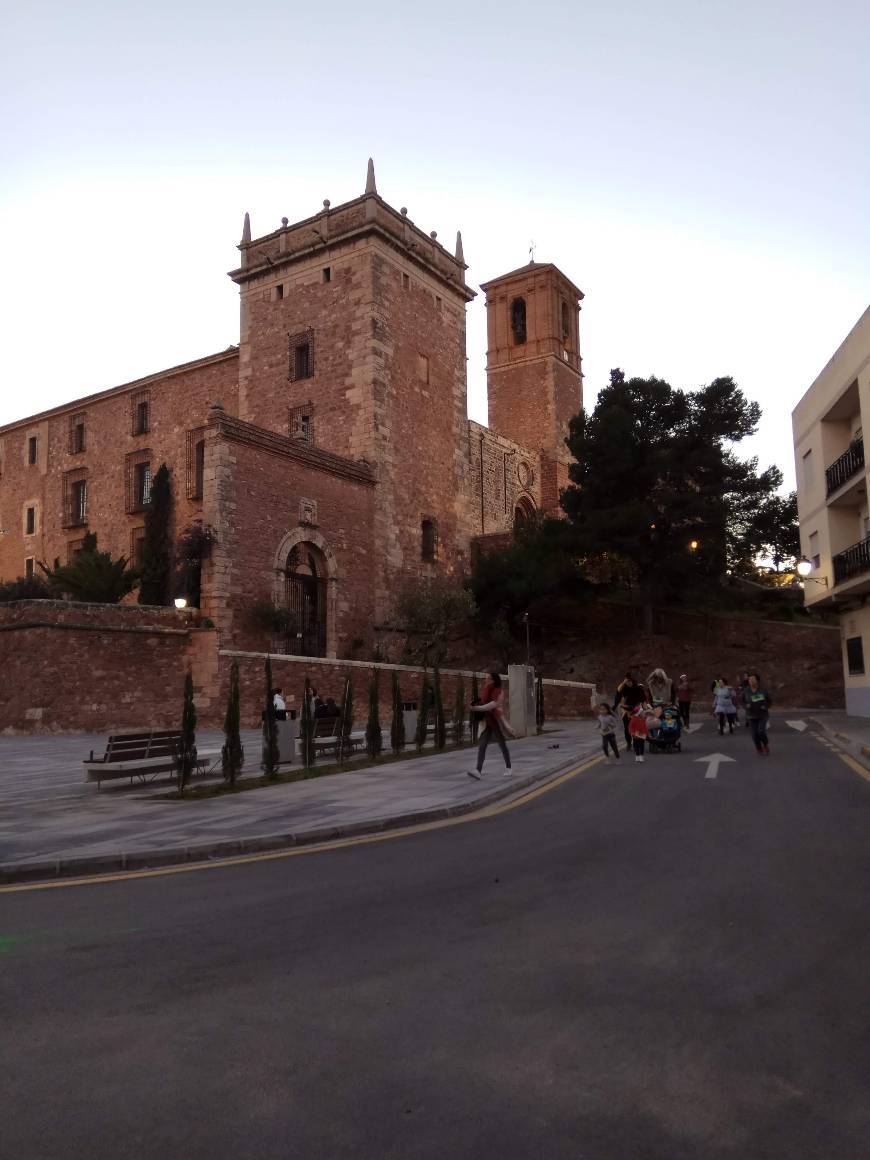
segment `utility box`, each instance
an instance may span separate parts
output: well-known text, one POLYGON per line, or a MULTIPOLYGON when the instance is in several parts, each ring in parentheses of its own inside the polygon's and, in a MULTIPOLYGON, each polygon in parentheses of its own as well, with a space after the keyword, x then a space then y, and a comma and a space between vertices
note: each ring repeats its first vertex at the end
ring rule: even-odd
POLYGON ((520 665, 510 665, 508 669, 509 691, 509 706, 508 715, 510 722, 518 737, 528 736, 535 732, 535 674, 532 666, 520 665))

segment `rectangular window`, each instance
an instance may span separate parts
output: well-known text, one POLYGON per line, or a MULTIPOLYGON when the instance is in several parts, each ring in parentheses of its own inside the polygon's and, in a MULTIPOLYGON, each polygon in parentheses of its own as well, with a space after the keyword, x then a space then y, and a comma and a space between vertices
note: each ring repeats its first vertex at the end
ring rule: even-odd
POLYGON ((289 351, 289 361, 288 378, 291 382, 311 378, 314 374, 314 359, 313 332, 310 328, 305 331, 288 337, 289 351))
POLYGON ((862 675, 865 671, 863 653, 863 640, 861 636, 846 639, 846 647, 848 671, 850 675, 862 675))
POLYGON ((151 480, 151 449, 144 449, 127 456, 125 460, 125 508, 128 513, 140 511, 150 502, 151 480))
POLYGON ((437 529, 437 521, 433 518, 424 518, 421 523, 421 559, 426 562, 434 562, 437 557, 437 546, 438 542, 437 529))
POLYGON ((87 474, 86 469, 79 469, 64 473, 62 480, 62 491, 63 513, 62 523, 63 527, 78 527, 87 524, 87 474))
POLYGON ((402 275, 402 283, 403 289, 407 290, 410 289, 410 276, 404 272, 402 275))
POLYGON ((430 365, 428 356, 422 355, 418 355, 417 360, 417 372, 418 378, 423 384, 428 384, 430 380, 430 365))
POLYGON ((34 558, 25 558, 25 577, 28 579, 32 579, 34 575, 34 558))
POLYGON ((28 438, 28 444, 27 459, 29 465, 35 465, 37 462, 38 450, 38 440, 37 436, 32 436, 28 438))
POLYGON ((69 439, 69 448, 70 454, 82 454, 85 450, 85 416, 83 412, 70 416, 69 439))
POLYGON ((804 487, 809 490, 814 484, 814 465, 813 461, 812 450, 805 453, 802 459, 803 470, 802 474, 804 487))
POLYGON ((131 411, 132 433, 135 437, 150 432, 150 391, 141 391, 131 395, 131 411))
POLYGON ((325 267, 323 270, 323 282, 327 283, 331 282, 331 267, 325 267))
POLYGON ((201 499, 203 494, 205 435, 206 427, 199 427, 187 432, 186 443, 187 495, 189 499, 201 499))
POLYGON ((35 534, 36 528, 36 511, 35 507, 31 506, 26 508, 25 517, 25 535, 31 535, 35 534))
POLYGON ((284 296, 284 287, 283 283, 276 285, 274 294, 275 300, 283 300, 284 296))
POLYGON ((84 539, 76 539, 67 543, 67 563, 71 563, 81 552, 84 546, 84 539))
POLYGON ((820 562, 819 541, 818 532, 812 532, 809 537, 809 555, 814 571, 820 567, 820 562))

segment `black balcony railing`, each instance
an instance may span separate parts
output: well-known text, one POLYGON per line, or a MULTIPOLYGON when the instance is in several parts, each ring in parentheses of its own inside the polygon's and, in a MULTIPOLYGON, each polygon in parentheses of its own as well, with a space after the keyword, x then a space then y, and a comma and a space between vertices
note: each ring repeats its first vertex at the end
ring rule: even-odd
POLYGON ((826 482, 826 495, 829 496, 837 490, 859 471, 863 469, 865 461, 863 440, 859 439, 853 442, 845 453, 838 458, 825 472, 826 482))
POLYGON ((839 583, 843 582, 862 572, 870 571, 870 536, 834 556, 833 561, 834 582, 839 583))

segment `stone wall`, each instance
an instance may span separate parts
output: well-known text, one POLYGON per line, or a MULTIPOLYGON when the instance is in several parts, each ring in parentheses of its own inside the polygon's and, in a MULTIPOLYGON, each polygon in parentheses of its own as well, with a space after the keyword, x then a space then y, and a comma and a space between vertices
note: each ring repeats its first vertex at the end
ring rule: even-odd
POLYGON ((77 604, 60 601, 28 601, 0 606, 0 732, 93 732, 174 727, 180 719, 185 663, 191 638, 197 635, 186 614, 167 609, 77 604))

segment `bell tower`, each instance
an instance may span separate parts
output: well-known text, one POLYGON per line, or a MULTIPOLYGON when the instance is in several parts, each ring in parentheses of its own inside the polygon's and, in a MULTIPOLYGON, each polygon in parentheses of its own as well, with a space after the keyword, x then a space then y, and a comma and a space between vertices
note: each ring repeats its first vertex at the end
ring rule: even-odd
POLYGON ((529 450, 539 451, 543 509, 552 515, 559 512, 559 491, 569 484, 567 472, 570 456, 565 443, 570 420, 582 408, 582 376, 579 340, 579 314, 583 293, 554 264, 531 262, 524 267, 481 284, 486 297, 488 338, 487 379, 490 428, 529 450))

